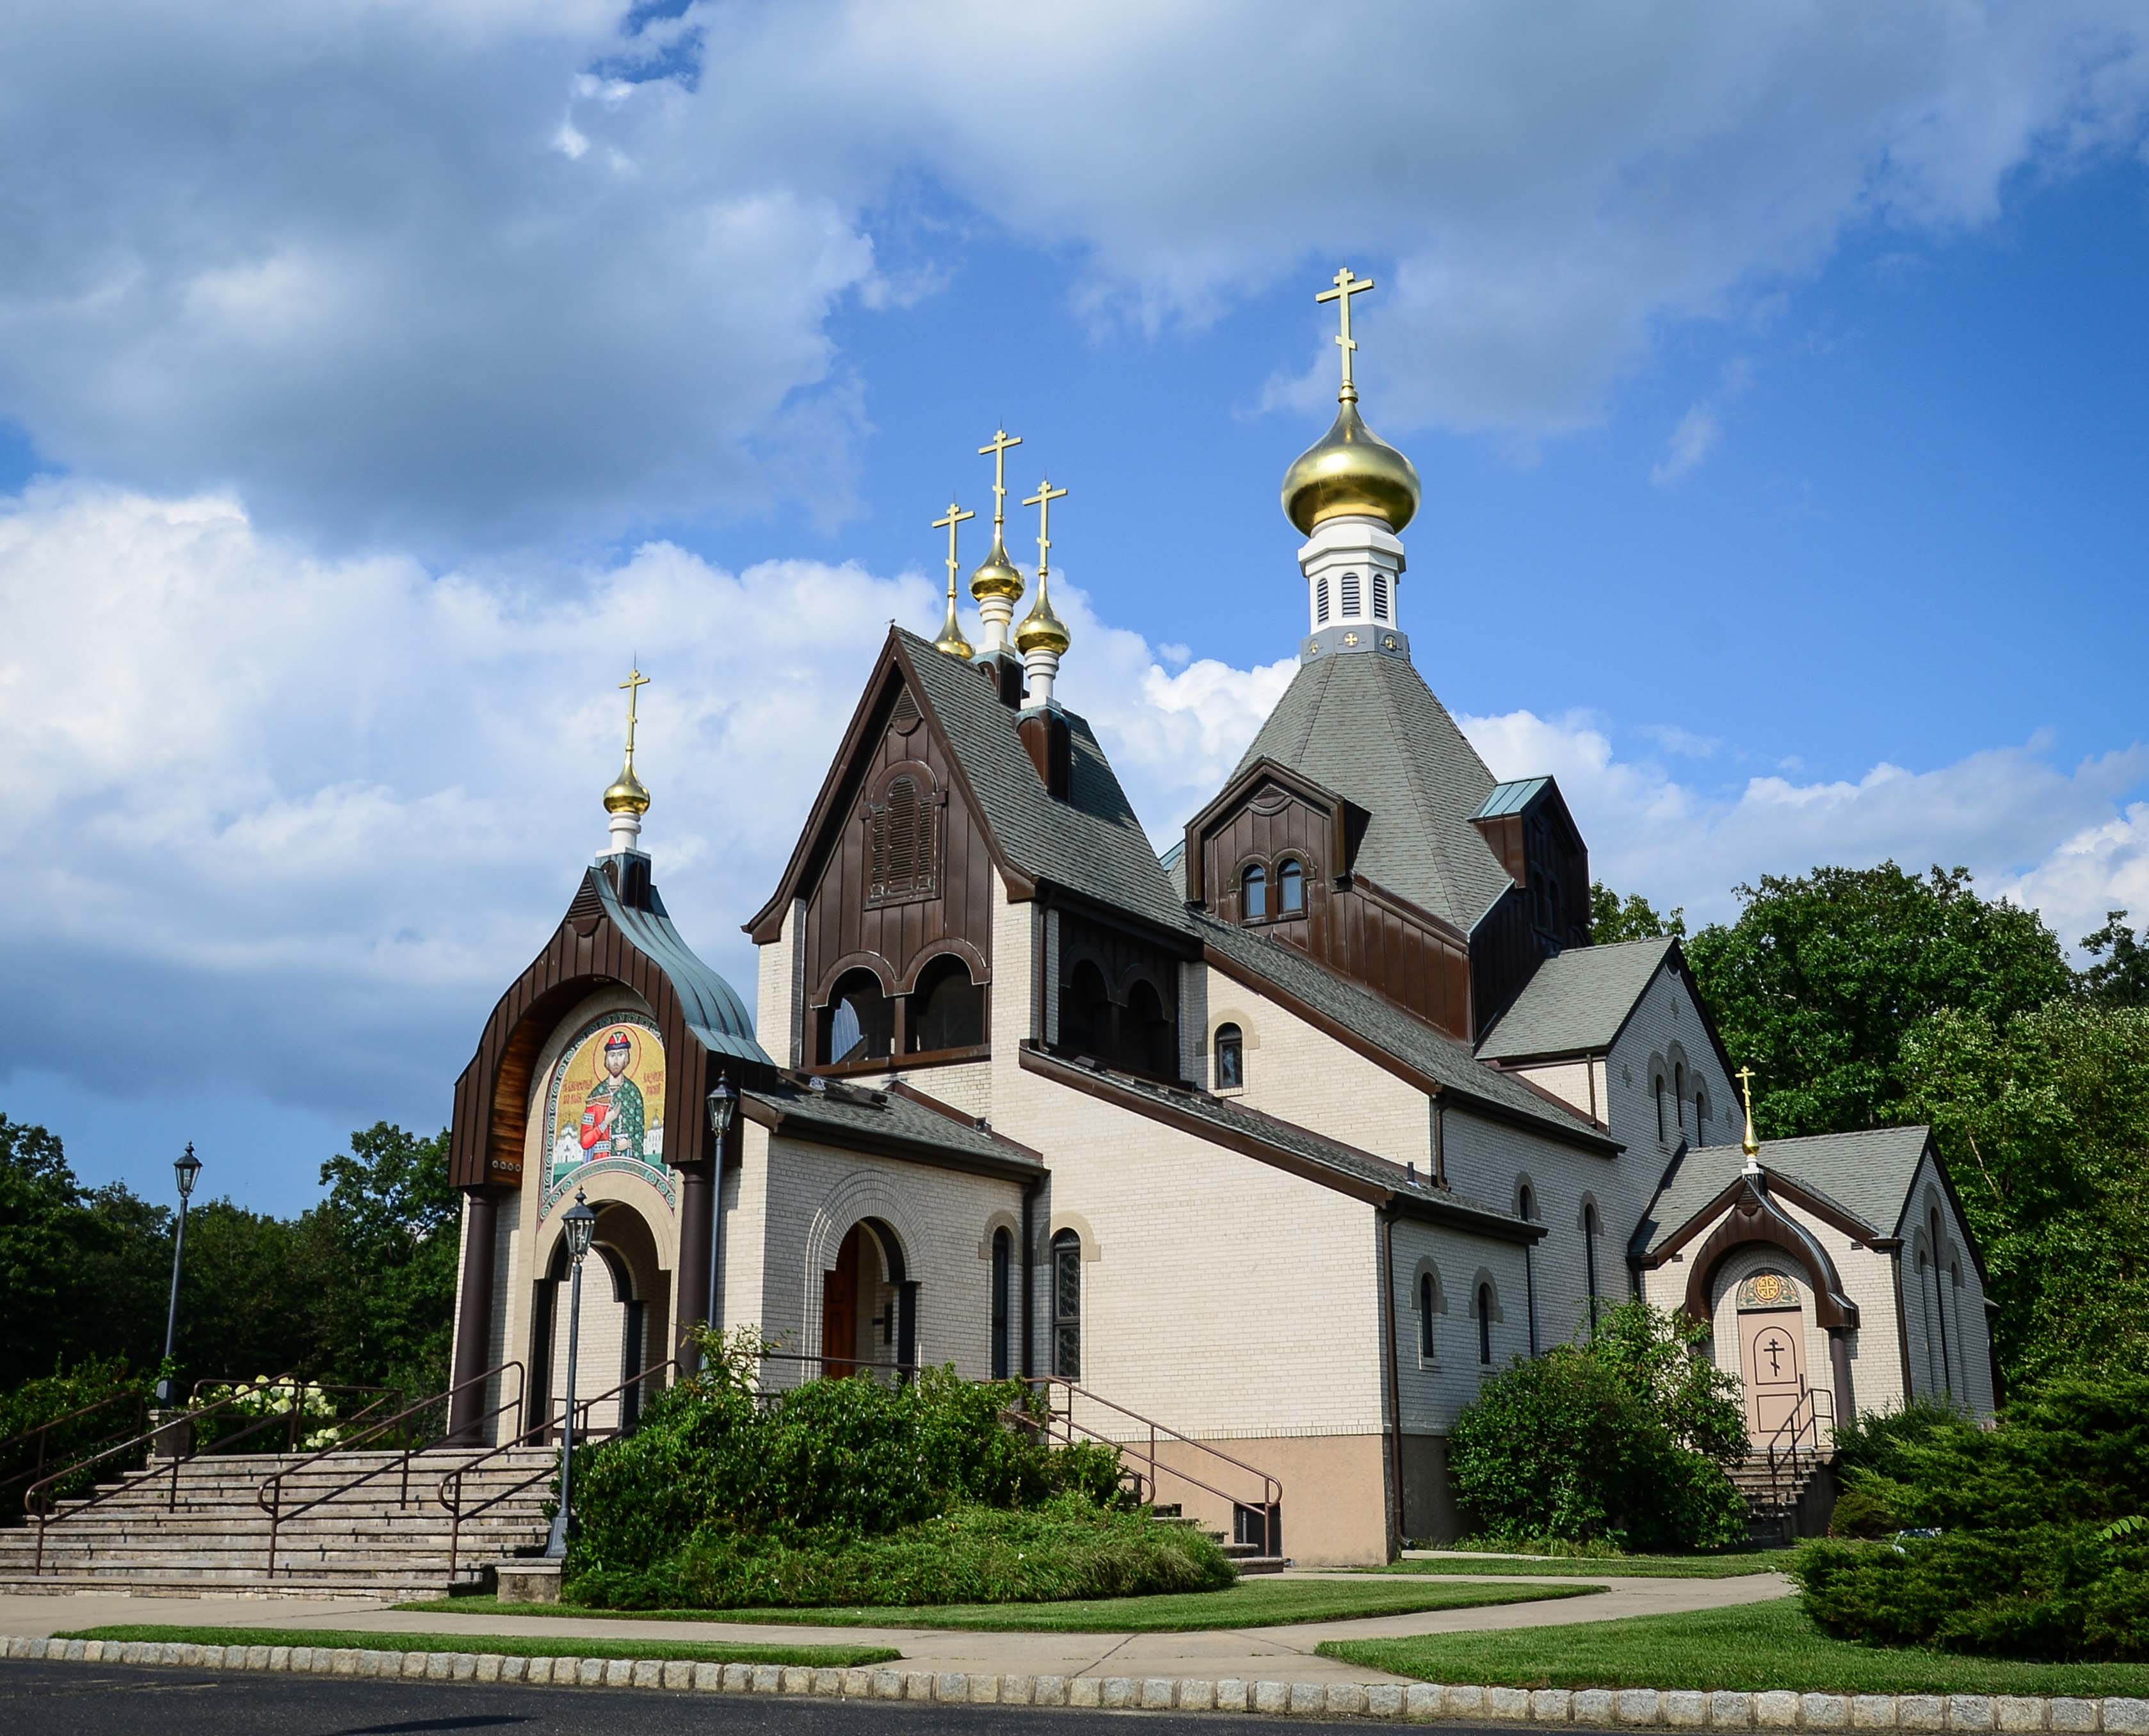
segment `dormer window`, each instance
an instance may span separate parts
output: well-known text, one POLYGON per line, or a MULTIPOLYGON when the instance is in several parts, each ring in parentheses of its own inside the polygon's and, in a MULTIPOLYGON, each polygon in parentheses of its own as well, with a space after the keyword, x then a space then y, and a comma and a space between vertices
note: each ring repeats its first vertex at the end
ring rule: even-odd
POLYGON ((1361 612, 1361 596, 1360 576, 1355 572, 1346 572, 1341 578, 1341 613, 1345 618, 1358 617, 1361 612))
POLYGON ((1278 908, 1281 914, 1287 916, 1302 914, 1305 908, 1304 872, 1301 863, 1296 858, 1286 858, 1278 866, 1278 908))
POLYGON ((1266 919, 1268 914, 1266 871, 1261 864, 1251 864, 1243 870, 1241 878, 1241 919, 1249 922, 1266 919))
POLYGON ((1376 570, 1373 572, 1371 583, 1374 617, 1384 621, 1390 617, 1389 581, 1387 575, 1383 571, 1376 570))

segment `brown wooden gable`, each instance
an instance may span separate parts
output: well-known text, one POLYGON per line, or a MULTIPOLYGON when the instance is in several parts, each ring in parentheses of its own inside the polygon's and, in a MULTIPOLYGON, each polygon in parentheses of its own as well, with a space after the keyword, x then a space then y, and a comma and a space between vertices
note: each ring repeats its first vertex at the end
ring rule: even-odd
MULTIPOLYGON (((572 1007, 610 984, 624 985, 652 1008, 665 1048, 667 1075, 663 1115, 669 1165, 686 1169, 708 1161, 708 1138, 702 1104, 720 1067, 737 1084, 757 1083, 754 1069, 728 1057, 712 1057, 690 1027, 686 1009, 665 970, 614 923, 594 882, 597 874, 618 870, 619 858, 589 868, 566 914, 546 945, 495 1005, 472 1059, 455 1084, 450 1156, 451 1184, 462 1189, 512 1188, 521 1184, 536 1057, 572 1007)), ((632 874, 625 896, 647 895, 647 858, 627 858, 632 874)))

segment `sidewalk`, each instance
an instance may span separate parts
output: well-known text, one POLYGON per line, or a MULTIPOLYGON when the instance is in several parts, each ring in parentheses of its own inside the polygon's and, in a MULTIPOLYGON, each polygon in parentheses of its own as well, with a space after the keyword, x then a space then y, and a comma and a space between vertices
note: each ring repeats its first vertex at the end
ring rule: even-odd
POLYGON ((1126 1635, 1054 1633, 986 1633, 906 1627, 868 1628, 605 1618, 594 1619, 404 1612, 373 1600, 216 1598, 133 1598, 99 1593, 55 1597, 0 1594, 0 1634, 43 1638, 57 1631, 124 1623, 490 1634, 747 1641, 793 1644, 879 1644, 898 1648, 907 1671, 974 1674, 1259 1678, 1284 1671, 1300 1682, 1406 1680, 1315 1655, 1320 1642, 1553 1625, 1724 1607, 1785 1596, 1792 1586, 1779 1574, 1764 1573, 1727 1579, 1595 1577, 1604 1593, 1552 1601, 1238 1630, 1126 1635))

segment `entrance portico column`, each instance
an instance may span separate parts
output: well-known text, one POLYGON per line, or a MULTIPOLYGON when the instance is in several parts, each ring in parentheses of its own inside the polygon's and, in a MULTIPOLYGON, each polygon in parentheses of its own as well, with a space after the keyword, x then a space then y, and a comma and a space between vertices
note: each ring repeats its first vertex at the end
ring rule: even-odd
MULTIPOLYGON (((465 1240, 459 1306, 450 1372, 451 1387, 476 1376, 487 1369, 496 1290, 496 1233, 498 1192, 489 1189, 465 1190, 465 1240)), ((450 1401, 447 1436, 456 1442, 474 1441, 486 1406, 486 1385, 480 1383, 454 1391, 450 1401)))

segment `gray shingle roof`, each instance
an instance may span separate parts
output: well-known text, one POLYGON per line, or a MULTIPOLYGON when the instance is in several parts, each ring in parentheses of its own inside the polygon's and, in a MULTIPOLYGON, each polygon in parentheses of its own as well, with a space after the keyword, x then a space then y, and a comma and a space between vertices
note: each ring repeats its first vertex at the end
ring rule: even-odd
POLYGON ((1296 949, 1196 911, 1190 916, 1198 936, 1255 976, 1265 979, 1381 1049, 1464 1098, 1474 1098, 1527 1117, 1563 1135, 1592 1135, 1609 1143, 1581 1113, 1478 1060, 1466 1044, 1446 1036, 1375 994, 1333 974, 1296 949))
POLYGON ((969 1122, 955 1120, 902 1094, 832 1083, 825 1091, 816 1091, 786 1079, 769 1087, 747 1090, 743 1096, 775 1113, 786 1136, 810 1137, 819 1132, 840 1145, 847 1137, 865 1135, 939 1150, 961 1158, 1043 1168, 1034 1155, 969 1122))
POLYGON ((950 657, 917 635, 898 631, 926 701, 984 811, 986 823, 1014 866, 1028 875, 1094 898, 1172 928, 1185 928, 1184 908, 1087 721, 1069 712, 1071 771, 1069 800, 1058 801, 1047 792, 1016 730, 1016 714, 1000 702, 986 679, 971 665, 950 657))
POLYGON ((1477 1055, 1484 1061, 1504 1060, 1606 1049, 1660 968, 1674 943, 1668 936, 1635 941, 1572 949, 1544 960, 1509 1008, 1477 1045, 1477 1055))
MULTIPOLYGON (((1764 1142, 1759 1160, 1763 1166, 1863 1223, 1875 1236, 1894 1234, 1930 1136, 1926 1126, 1911 1125, 1764 1142)), ((1632 1246, 1640 1254, 1653 1252, 1681 1230, 1737 1179, 1745 1160, 1740 1145, 1729 1145, 1688 1150, 1670 1170, 1635 1233, 1632 1246)))
POLYGON ((674 927, 653 885, 648 889, 649 909, 638 908, 622 901, 607 873, 593 869, 586 875, 586 884, 594 889, 611 920, 632 943, 662 969, 677 996, 689 1029, 707 1049, 773 1070, 775 1064, 757 1042, 752 1014, 727 980, 692 952, 674 927))
POLYGON ((1470 819, 1497 787, 1493 776, 1415 668, 1404 659, 1373 652, 1324 656, 1302 666, 1240 764, 1266 756, 1347 797, 1371 815, 1355 866, 1366 878, 1469 932, 1512 881, 1470 819))

